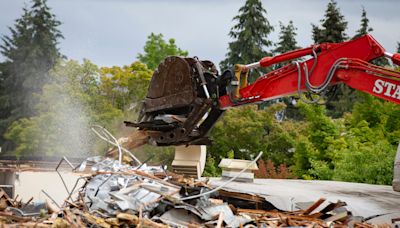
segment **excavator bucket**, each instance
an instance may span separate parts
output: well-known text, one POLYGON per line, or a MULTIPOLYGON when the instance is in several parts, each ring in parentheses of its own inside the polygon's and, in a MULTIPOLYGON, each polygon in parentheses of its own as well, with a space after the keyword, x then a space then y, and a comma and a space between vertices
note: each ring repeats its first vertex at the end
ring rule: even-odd
POLYGON ((210 143, 207 134, 218 118, 222 115, 223 111, 218 108, 218 97, 222 95, 226 94, 226 80, 221 80, 214 64, 209 61, 202 61, 195 58, 187 58, 174 56, 170 56, 160 63, 153 75, 149 86, 147 95, 142 104, 137 122, 124 122, 128 126, 135 127, 142 131, 146 131, 151 143, 158 146, 179 145, 206 145, 210 143))

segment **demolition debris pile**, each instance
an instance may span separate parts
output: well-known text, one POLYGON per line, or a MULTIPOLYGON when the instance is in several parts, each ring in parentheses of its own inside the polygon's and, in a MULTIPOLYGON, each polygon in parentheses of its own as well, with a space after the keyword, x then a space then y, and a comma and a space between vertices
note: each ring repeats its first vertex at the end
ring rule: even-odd
POLYGON ((302 210, 294 211, 280 211, 260 196, 244 193, 232 192, 222 189, 213 189, 204 181, 197 181, 168 171, 161 167, 151 167, 144 164, 133 166, 121 163, 117 160, 101 157, 90 157, 73 170, 79 177, 75 185, 70 191, 66 185, 69 194, 62 205, 56 205, 56 203, 42 203, 20 202, 16 199, 10 199, 4 191, 0 191, 0 220, 2 225, 11 224, 15 227, 115 227, 240 227, 285 227, 289 226, 306 227, 375 227, 365 222, 359 217, 352 216, 351 212, 346 209, 344 202, 329 203, 326 207, 321 208, 324 199, 319 200, 302 210))

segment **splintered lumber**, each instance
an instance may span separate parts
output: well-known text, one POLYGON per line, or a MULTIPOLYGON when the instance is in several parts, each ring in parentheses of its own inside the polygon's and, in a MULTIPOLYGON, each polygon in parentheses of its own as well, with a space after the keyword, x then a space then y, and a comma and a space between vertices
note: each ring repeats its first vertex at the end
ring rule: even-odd
POLYGON ((232 192, 221 189, 220 191, 219 189, 219 194, 222 196, 239 199, 243 200, 250 201, 257 203, 261 203, 265 201, 265 199, 264 198, 259 196, 246 193, 244 193, 232 192))
POLYGON ((97 226, 105 228, 111 228, 111 225, 105 221, 105 219, 98 217, 88 213, 84 213, 83 215, 86 220, 91 224, 97 226))
POLYGON ((137 223, 139 219, 136 215, 125 213, 121 213, 117 214, 117 217, 118 219, 128 221, 136 224, 137 223))
POLYGON ((18 195, 16 196, 15 200, 11 199, 5 191, 1 188, 0 189, 0 198, 5 200, 6 205, 13 206, 13 207, 16 206, 14 202, 16 202, 16 197, 17 199, 18 195))
POLYGON ((167 228, 170 226, 161 223, 157 223, 149 219, 146 218, 141 221, 140 225, 142 225, 142 227, 157 228, 167 228))
POLYGON ((75 227, 99 227, 106 228, 129 227, 148 227, 165 228, 171 226, 204 227, 301 227, 326 228, 330 227, 339 228, 351 227, 360 228, 386 228, 391 226, 384 224, 378 226, 363 222, 362 218, 356 216, 352 217, 351 212, 347 210, 345 202, 327 203, 323 206, 327 199, 321 198, 314 202, 304 210, 291 211, 271 210, 261 210, 269 207, 269 203, 264 197, 246 192, 234 192, 227 189, 220 189, 207 197, 200 197, 212 189, 206 182, 163 171, 162 167, 155 167, 139 169, 130 165, 120 166, 114 166, 118 161, 107 158, 108 163, 100 161, 96 169, 86 172, 91 174, 85 177, 85 184, 80 190, 76 198, 69 197, 59 209, 51 209, 50 207, 40 208, 40 213, 36 212, 34 216, 20 216, 24 210, 23 206, 33 206, 31 199, 25 203, 7 198, 5 194, 0 191, 0 209, 0 227, 56 227, 60 228, 75 227), (14 202, 13 209, 9 206, 14 202))
POLYGON ((216 228, 221 228, 222 226, 222 225, 224 218, 224 213, 222 212, 220 212, 218 218, 216 228))
POLYGON ((84 225, 80 217, 70 211, 71 210, 65 209, 64 212, 64 217, 68 222, 69 223, 74 227, 84 227, 84 225))
POLYGON ((312 223, 320 225, 318 226, 326 227, 326 224, 323 220, 319 219, 309 216, 301 215, 298 211, 297 213, 293 212, 286 212, 268 211, 262 210, 246 209, 242 209, 238 208, 237 211, 238 214, 245 214, 255 219, 259 222, 270 222, 272 221, 288 225, 289 226, 298 226, 301 224, 305 225, 306 224, 310 224, 312 223))
POLYGON ((11 214, 13 213, 5 212, 0 212, 0 218, 7 220, 12 220, 18 222, 26 222, 31 220, 31 218, 27 217, 23 217, 15 215, 11 214))
POLYGON ((348 205, 345 202, 339 201, 335 203, 331 203, 326 206, 326 207, 319 211, 323 214, 329 213, 328 212, 340 207, 348 205))
MULTIPOLYGON (((148 131, 143 131, 139 130, 133 132, 125 138, 122 138, 118 140, 122 147, 128 149, 126 150, 131 150, 139 147, 147 143, 150 137, 150 132, 148 131)), ((106 156, 116 158, 118 158, 118 148, 115 148, 107 152, 106 156)))
POLYGON ((308 215, 318 207, 324 202, 325 202, 326 199, 325 198, 321 198, 318 200, 309 207, 303 212, 304 215, 308 215))

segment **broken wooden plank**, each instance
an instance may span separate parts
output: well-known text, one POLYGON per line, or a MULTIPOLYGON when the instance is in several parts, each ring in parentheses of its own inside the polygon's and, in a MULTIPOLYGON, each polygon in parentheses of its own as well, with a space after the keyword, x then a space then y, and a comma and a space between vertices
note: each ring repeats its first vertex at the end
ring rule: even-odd
POLYGON ((221 228, 222 226, 222 225, 224 218, 224 213, 222 212, 220 212, 218 218, 216 228, 221 228))
POLYGON ((306 209, 303 213, 304 215, 308 215, 309 214, 322 204, 322 203, 326 201, 326 199, 325 198, 321 198, 318 200, 306 209))

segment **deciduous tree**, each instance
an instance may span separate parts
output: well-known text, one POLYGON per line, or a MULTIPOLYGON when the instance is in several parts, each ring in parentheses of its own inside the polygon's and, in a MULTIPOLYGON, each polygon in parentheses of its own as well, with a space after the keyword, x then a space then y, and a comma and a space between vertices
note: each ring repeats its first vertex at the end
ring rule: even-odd
POLYGON ((294 139, 298 133, 296 124, 292 122, 279 123, 275 118, 275 112, 284 108, 284 104, 279 103, 271 106, 267 109, 263 110, 257 110, 256 106, 249 106, 228 110, 224 116, 215 126, 211 133, 211 138, 214 144, 207 149, 212 157, 210 164, 218 163, 221 158, 227 157, 230 151, 234 151, 234 158, 241 159, 250 159, 261 151, 264 152, 264 159, 270 159, 277 165, 283 164, 292 165, 291 160, 293 149, 295 144, 294 139))
POLYGON ((155 70, 159 63, 165 59, 166 57, 175 55, 176 56, 187 56, 188 52, 181 49, 177 47, 175 43, 175 39, 172 38, 168 40, 168 42, 164 40, 163 34, 157 34, 151 33, 147 38, 147 40, 143 51, 145 52, 142 54, 138 54, 138 58, 141 62, 146 64, 149 69, 155 70))
POLYGON ((152 70, 148 69, 146 65, 138 61, 136 61, 130 65, 121 67, 117 66, 109 67, 105 67, 101 68, 100 73, 100 78, 101 82, 99 86, 102 93, 106 95, 114 107, 124 111, 136 107, 138 103, 144 98, 147 93, 147 89, 152 75, 152 70))
POLYGON ((121 119, 123 112, 112 106, 106 95, 101 92, 99 84, 99 68, 86 59, 83 64, 73 61, 62 61, 51 71, 48 82, 43 87, 43 91, 39 98, 39 102, 35 107, 35 116, 24 118, 14 121, 5 135, 7 139, 13 141, 16 145, 15 152, 16 156, 25 155, 73 155, 77 156, 94 151, 94 138, 90 131, 90 124, 99 124, 110 129, 112 127, 115 120, 121 119))

